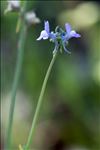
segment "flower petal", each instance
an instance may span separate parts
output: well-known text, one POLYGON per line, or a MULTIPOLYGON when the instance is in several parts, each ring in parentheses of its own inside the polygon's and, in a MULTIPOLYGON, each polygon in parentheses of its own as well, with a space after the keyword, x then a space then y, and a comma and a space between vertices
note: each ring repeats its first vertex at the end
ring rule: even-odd
POLYGON ((49 22, 47 21, 45 21, 44 25, 44 29, 49 35, 50 30, 49 26, 49 22))
POLYGON ((67 23, 65 25, 66 32, 69 34, 71 31, 71 25, 67 23))
POLYGON ((77 33, 73 30, 70 32, 70 38, 74 37, 77 38, 81 37, 81 35, 77 33))
POLYGON ((39 38, 36 39, 39 40, 44 39, 45 40, 49 38, 49 37, 48 33, 44 30, 42 31, 41 32, 39 38))

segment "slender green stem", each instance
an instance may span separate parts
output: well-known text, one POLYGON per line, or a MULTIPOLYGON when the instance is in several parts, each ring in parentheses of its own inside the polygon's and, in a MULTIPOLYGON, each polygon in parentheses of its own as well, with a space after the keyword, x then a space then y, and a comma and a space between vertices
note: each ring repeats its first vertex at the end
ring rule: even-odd
POLYGON ((29 150, 29 146, 30 146, 32 140, 32 136, 34 133, 35 129, 39 114, 41 107, 42 101, 43 103, 43 98, 47 83, 51 70, 55 61, 57 55, 57 51, 55 51, 55 54, 54 52, 53 57, 48 68, 46 75, 44 79, 44 80, 40 94, 37 105, 35 113, 33 120, 31 129, 29 135, 27 143, 25 147, 25 150, 29 150))
MULTIPOLYGON (((13 119, 14 115, 15 101, 17 89, 18 85, 21 72, 22 65, 24 52, 24 47, 26 35, 27 27, 23 19, 22 24, 22 28, 21 28, 19 40, 18 45, 18 54, 17 59, 15 72, 14 79, 12 87, 12 91, 11 100, 10 108, 9 117, 7 129, 6 143, 5 147, 6 145, 6 150, 11 150, 11 137, 12 133, 13 119)), ((26 10, 27 6, 27 1, 25 1, 24 3, 23 10, 23 14, 26 10)))

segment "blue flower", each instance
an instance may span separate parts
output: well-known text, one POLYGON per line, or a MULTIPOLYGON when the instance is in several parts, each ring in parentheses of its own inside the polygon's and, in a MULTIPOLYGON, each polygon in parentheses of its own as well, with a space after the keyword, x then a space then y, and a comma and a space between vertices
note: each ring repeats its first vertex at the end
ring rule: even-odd
POLYGON ((81 37, 80 34, 76 33, 76 31, 75 30, 71 30, 71 28, 70 24, 66 23, 65 26, 66 31, 65 40, 67 40, 68 42, 69 39, 74 37, 77 38, 81 37))
POLYGON ((41 39, 45 40, 49 38, 50 29, 49 26, 49 22, 47 21, 45 21, 44 26, 44 30, 41 31, 39 38, 37 38, 37 40, 41 40, 41 39))
POLYGON ((66 23, 65 26, 65 30, 67 31, 65 31, 61 28, 58 26, 56 27, 55 32, 50 32, 49 22, 47 21, 45 21, 44 24, 44 30, 41 31, 39 38, 36 39, 39 40, 44 39, 42 40, 51 39, 49 40, 55 43, 55 47, 54 51, 56 50, 60 50, 58 51, 62 52, 62 49, 66 52, 70 54, 71 52, 67 50, 67 47, 66 49, 68 42, 68 40, 74 37, 75 38, 79 38, 80 36, 81 35, 75 32, 77 31, 72 30, 70 24, 66 23))
POLYGON ((65 26, 65 30, 67 31, 63 34, 62 35, 62 44, 64 51, 70 54, 71 52, 69 50, 68 51, 66 47, 68 43, 68 40, 72 38, 77 38, 81 37, 80 34, 76 33, 76 31, 71 29, 71 28, 70 24, 66 23, 65 26))
POLYGON ((56 37, 54 33, 52 32, 50 32, 49 22, 47 21, 45 21, 44 24, 44 30, 41 31, 39 38, 37 38, 37 40, 41 40, 41 39, 45 40, 49 38, 53 41, 54 41, 56 37))

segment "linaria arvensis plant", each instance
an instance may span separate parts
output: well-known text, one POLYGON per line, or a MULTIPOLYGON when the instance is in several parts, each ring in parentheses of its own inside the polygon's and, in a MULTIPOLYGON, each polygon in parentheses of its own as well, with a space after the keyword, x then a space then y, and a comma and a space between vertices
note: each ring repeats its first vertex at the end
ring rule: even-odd
POLYGON ((20 77, 22 66, 24 54, 24 48, 26 39, 27 31, 27 30, 29 26, 40 22, 40 19, 36 17, 36 16, 35 12, 25 12, 27 11, 28 1, 29 0, 25 0, 23 3, 23 5, 21 8, 20 1, 21 0, 7 0, 8 4, 6 10, 4 11, 4 15, 5 14, 12 12, 17 12, 19 13, 17 33, 19 30, 19 26, 20 28, 18 44, 18 54, 16 63, 15 72, 14 78, 12 86, 11 102, 10 104, 9 115, 7 128, 6 137, 5 146, 5 150, 11 150, 12 148, 12 131, 13 123, 14 113, 16 97, 17 90, 20 77))
POLYGON ((55 46, 53 52, 53 56, 47 71, 44 79, 42 87, 38 101, 35 113, 33 119, 32 125, 28 138, 26 145, 22 148, 20 145, 20 150, 22 149, 23 150, 30 150, 30 148, 29 148, 32 141, 32 136, 34 136, 34 132, 35 132, 36 125, 39 115, 39 114, 43 100, 44 93, 46 88, 47 82, 51 71, 54 63, 56 59, 58 52, 62 53, 63 51, 63 49, 66 53, 71 54, 71 53, 67 48, 67 46, 69 39, 73 38, 77 38, 81 37, 80 34, 76 33, 76 31, 71 29, 71 28, 70 24, 66 23, 65 26, 65 32, 61 27, 57 26, 54 33, 53 31, 50 31, 49 23, 50 22, 46 21, 44 23, 44 30, 41 31, 39 38, 37 38, 37 41, 39 41, 43 39, 44 40, 48 39, 55 44, 55 46))
MULTIPOLYGON (((8 0, 8 6, 6 10, 5 9, 5 14, 8 12, 14 11, 19 12, 19 16, 18 25, 16 30, 18 33, 19 29, 20 28, 21 28, 20 33, 18 47, 18 57, 16 65, 15 74, 13 83, 12 88, 12 92, 10 109, 8 126, 7 130, 6 143, 6 149, 11 149, 11 139, 13 120, 16 94, 20 76, 22 65, 24 53, 24 48, 27 30, 27 26, 28 27, 32 24, 39 23, 40 21, 40 19, 35 16, 37 15, 33 12, 28 12, 26 13, 27 8, 28 0, 24 1, 23 8, 21 8, 19 0, 11 1, 8 0)), ((65 32, 61 27, 57 26, 54 33, 53 31, 50 31, 49 23, 50 22, 46 21, 44 23, 44 30, 41 31, 39 38, 37 38, 37 42, 38 41, 43 39, 44 40, 48 39, 55 44, 55 46, 53 52, 53 56, 49 66, 45 77, 44 80, 40 94, 37 105, 33 120, 32 125, 27 142, 25 146, 23 148, 21 145, 19 146, 20 150, 29 150, 30 148, 29 149, 32 139, 32 134, 34 137, 34 133, 40 110, 42 102, 43 102, 43 98, 47 83, 48 79, 54 63, 56 59, 58 52, 62 53, 63 51, 63 49, 66 53, 71 54, 71 53, 67 48, 67 46, 69 39, 74 38, 78 38, 81 36, 73 30, 71 30, 71 26, 67 23, 65 25, 65 32)))

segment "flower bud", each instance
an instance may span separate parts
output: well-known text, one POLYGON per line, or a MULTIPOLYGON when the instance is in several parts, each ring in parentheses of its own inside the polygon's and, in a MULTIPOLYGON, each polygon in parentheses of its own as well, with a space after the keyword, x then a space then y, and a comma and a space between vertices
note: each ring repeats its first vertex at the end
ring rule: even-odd
POLYGON ((18 0, 8 0, 7 3, 8 1, 8 5, 4 13, 6 13, 12 11, 19 11, 20 9, 20 1, 18 0))
POLYGON ((40 23, 40 19, 36 16, 35 12, 31 11, 29 13, 28 11, 25 15, 25 18, 26 22, 30 25, 40 23))

